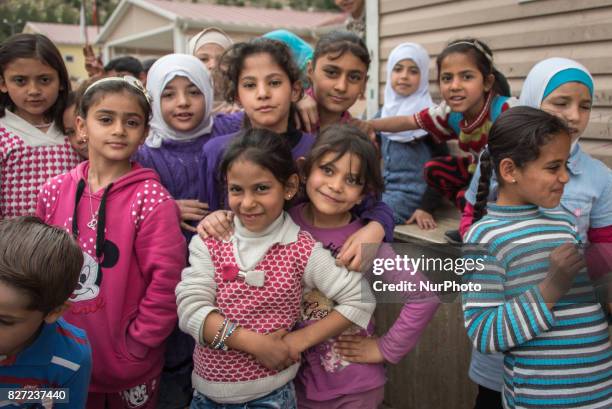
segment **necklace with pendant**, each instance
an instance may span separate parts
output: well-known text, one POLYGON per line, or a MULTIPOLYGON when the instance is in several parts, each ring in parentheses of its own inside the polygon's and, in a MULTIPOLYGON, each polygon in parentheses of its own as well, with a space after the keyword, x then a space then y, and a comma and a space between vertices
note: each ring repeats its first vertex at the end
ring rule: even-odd
POLYGON ((94 214, 93 208, 92 201, 91 197, 93 193, 91 186, 91 185, 88 181, 89 191, 89 201, 91 218, 89 222, 87 223, 87 227, 96 232, 98 220, 97 217, 97 210, 94 214))

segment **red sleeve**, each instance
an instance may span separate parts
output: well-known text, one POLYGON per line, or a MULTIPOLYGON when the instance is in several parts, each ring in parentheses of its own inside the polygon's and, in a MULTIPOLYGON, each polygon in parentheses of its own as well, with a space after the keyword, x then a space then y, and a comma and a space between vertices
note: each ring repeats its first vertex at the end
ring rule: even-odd
POLYGON ((595 228, 590 228, 587 233, 590 244, 586 251, 586 257, 589 275, 592 280, 596 281, 612 271, 612 226, 605 226, 607 227, 595 228))
POLYGON ((459 230, 461 237, 464 237, 473 222, 474 212, 474 208, 472 204, 466 201, 466 204, 463 210, 460 222, 459 230))

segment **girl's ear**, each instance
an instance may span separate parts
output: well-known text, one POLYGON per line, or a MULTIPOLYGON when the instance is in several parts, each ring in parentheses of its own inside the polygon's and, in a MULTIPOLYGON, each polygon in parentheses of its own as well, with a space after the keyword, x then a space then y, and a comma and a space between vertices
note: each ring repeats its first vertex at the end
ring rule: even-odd
POLYGON ((148 134, 150 129, 151 128, 147 125, 144 130, 143 136, 140 141, 139 144, 140 145, 144 144, 145 141, 148 136, 148 134))
POLYGON ((292 199, 297 193, 299 188, 299 178, 298 174, 292 174, 288 179, 285 184, 285 199, 288 200, 292 199))
POLYGON ((75 127, 77 136, 81 138, 82 139, 87 139, 86 130, 86 122, 84 118, 83 118, 79 115, 78 114, 75 120, 75 127))
POLYGON ((306 73, 310 84, 312 84, 313 83, 313 79, 312 79, 314 71, 314 67, 313 62, 311 59, 307 64, 307 68, 306 73))
POLYGON ((4 78, 3 76, 0 76, 0 92, 4 93, 8 93, 8 88, 7 88, 5 83, 4 78))
POLYGON ((291 102, 296 103, 300 98, 302 94, 302 89, 301 80, 299 80, 292 84, 291 101, 291 102))
POLYGON ((499 175, 503 183, 507 184, 516 183, 516 178, 518 170, 517 166, 512 159, 508 158, 503 158, 499 165, 499 175))
POLYGON ((495 80, 495 76, 492 74, 490 74, 485 78, 484 83, 484 88, 485 92, 489 92, 493 87, 495 80))

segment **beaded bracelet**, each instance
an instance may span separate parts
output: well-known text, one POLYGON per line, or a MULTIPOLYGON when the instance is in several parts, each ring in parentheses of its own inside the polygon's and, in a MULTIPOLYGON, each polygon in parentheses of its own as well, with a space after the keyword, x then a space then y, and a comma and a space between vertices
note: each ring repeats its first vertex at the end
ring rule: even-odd
POLYGON ((238 325, 234 323, 230 322, 230 323, 226 332, 215 349, 220 349, 226 351, 229 349, 227 345, 225 343, 233 333, 238 327, 238 325))
POLYGON ((229 321, 228 319, 224 317, 224 319, 215 336, 213 340, 209 345, 213 347, 214 349, 214 345, 217 344, 217 340, 218 341, 223 329, 224 329, 226 325, 229 321))

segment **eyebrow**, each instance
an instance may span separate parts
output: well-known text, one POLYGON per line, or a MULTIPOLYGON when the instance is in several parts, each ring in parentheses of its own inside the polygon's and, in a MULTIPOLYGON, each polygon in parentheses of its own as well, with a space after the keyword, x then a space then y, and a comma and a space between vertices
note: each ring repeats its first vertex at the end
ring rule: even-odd
MULTIPOLYGON (((118 113, 116 111, 101 109, 96 111, 95 110, 95 114, 103 114, 118 115, 118 113)), ((139 113, 135 112, 128 112, 124 114, 130 116, 137 116, 141 118, 143 117, 143 115, 139 113)))

